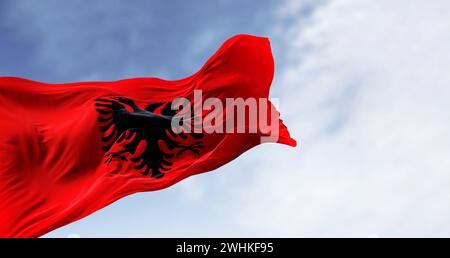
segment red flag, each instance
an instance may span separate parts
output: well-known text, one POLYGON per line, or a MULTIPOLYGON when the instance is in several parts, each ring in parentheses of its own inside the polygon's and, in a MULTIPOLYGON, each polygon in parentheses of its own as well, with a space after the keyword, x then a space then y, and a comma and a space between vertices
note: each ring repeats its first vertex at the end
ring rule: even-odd
POLYGON ((281 120, 270 120, 279 115, 267 100, 274 70, 273 60, 268 39, 245 35, 240 35, 227 40, 197 73, 185 79, 170 81, 154 78, 139 78, 110 82, 87 82, 63 84, 49 84, 11 77, 0 77, 0 237, 37 237, 57 228, 82 218, 129 194, 165 188, 189 176, 213 170, 232 160, 247 150, 265 141, 296 145, 281 120), (235 104, 243 100, 248 104, 245 108, 250 110, 256 103, 259 115, 255 121, 248 113, 243 125, 240 112, 231 109, 228 102, 235 104), (276 126, 265 124, 263 120, 276 121, 276 126), (180 127, 174 127, 174 118, 178 119, 176 124, 180 127))

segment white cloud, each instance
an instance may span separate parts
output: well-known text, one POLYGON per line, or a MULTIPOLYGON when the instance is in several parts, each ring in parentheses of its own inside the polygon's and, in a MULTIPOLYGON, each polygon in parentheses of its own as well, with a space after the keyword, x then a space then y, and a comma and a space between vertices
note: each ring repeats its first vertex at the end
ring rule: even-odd
POLYGON ((178 190, 180 194, 180 196, 184 202, 192 203, 196 203, 201 201, 204 200, 206 193, 206 188, 203 182, 199 181, 196 177, 191 177, 187 179, 185 179, 181 185, 180 183, 178 190))
MULTIPOLYGON (((290 25, 278 27, 279 38, 271 41, 286 55, 286 65, 280 67, 274 85, 281 100, 282 112, 290 129, 296 138, 300 138, 300 148, 293 150, 272 146, 253 156, 254 162, 261 162, 254 184, 238 191, 236 220, 240 222, 244 233, 278 236, 365 236, 376 234, 382 236, 413 236, 450 235, 450 226, 448 222, 450 185, 450 122, 448 113, 450 94, 450 53, 447 48, 450 43, 450 3, 446 1, 359 1, 329 1, 317 8, 308 19, 298 15, 290 25)), ((284 6, 281 10, 302 10, 296 4, 292 8, 284 6)))

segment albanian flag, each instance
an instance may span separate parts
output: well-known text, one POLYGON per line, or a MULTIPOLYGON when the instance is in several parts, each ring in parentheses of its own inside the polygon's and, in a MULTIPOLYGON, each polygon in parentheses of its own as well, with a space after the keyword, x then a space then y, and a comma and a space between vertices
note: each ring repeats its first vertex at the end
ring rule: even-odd
POLYGON ((88 82, 61 84, 49 84, 11 77, 0 77, 0 237, 38 237, 52 230, 82 218, 129 194, 166 188, 189 176, 213 170, 234 159, 247 150, 263 142, 277 142, 293 146, 297 144, 289 135, 287 129, 278 118, 279 114, 267 99, 274 71, 274 64, 268 39, 245 35, 239 35, 227 40, 196 74, 184 79, 171 81, 154 78, 139 78, 110 82, 88 82), (248 100, 246 110, 256 103, 259 107, 257 119, 244 118, 244 124, 238 122, 243 116, 226 105, 231 100, 248 100), (265 127, 261 120, 277 121, 265 127), (198 103, 199 93, 202 99, 214 100, 198 103))

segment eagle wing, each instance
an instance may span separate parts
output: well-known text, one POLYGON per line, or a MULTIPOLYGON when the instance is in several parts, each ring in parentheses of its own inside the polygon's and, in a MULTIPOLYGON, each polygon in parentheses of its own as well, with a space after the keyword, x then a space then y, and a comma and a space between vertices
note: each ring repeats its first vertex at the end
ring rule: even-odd
POLYGON ((110 158, 106 160, 110 162, 113 157, 118 157, 123 160, 127 160, 122 154, 129 153, 133 156, 130 161, 137 163, 134 168, 144 175, 148 175, 151 171, 151 176, 155 178, 159 178, 163 176, 165 171, 169 171, 173 163, 169 160, 175 155, 180 155, 189 150, 198 155, 200 154, 199 149, 203 147, 198 140, 202 138, 203 134, 190 133, 190 134, 185 133, 175 134, 171 128, 171 118, 178 113, 171 109, 171 102, 167 103, 162 102, 149 104, 145 109, 142 109, 131 100, 127 98, 119 97, 114 99, 110 99, 100 98, 95 100, 96 109, 99 114, 98 120, 101 124, 100 129, 104 135, 101 140, 105 142, 103 149, 110 158), (190 145, 185 146, 180 143, 187 139, 189 134, 197 141, 190 145), (111 148, 116 143, 123 143, 123 150, 116 152, 111 152, 111 148), (139 155, 135 155, 137 148, 142 141, 145 141, 145 148, 139 155), (164 143, 169 151, 162 150, 160 146, 161 141, 164 143), (179 149, 174 153, 170 152, 176 148, 179 149))

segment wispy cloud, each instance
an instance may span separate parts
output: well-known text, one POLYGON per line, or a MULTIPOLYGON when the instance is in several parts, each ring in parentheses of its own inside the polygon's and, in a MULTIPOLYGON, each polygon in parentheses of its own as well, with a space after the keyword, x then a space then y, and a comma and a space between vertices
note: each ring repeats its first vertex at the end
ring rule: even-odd
POLYGON ((283 111, 294 134, 300 135, 301 146, 299 151, 264 149, 264 162, 257 177, 244 198, 239 198, 240 208, 239 219, 248 229, 265 235, 326 236, 366 236, 372 234, 387 236, 450 235, 448 192, 450 185, 450 146, 448 113, 450 92, 450 77, 446 69, 450 64, 448 48, 450 37, 447 32, 450 28, 450 5, 445 1, 437 1, 431 4, 420 1, 331 1, 317 9, 307 21, 300 16, 289 26, 282 28, 286 33, 281 39, 290 62, 282 69, 274 86, 280 90, 283 111))

